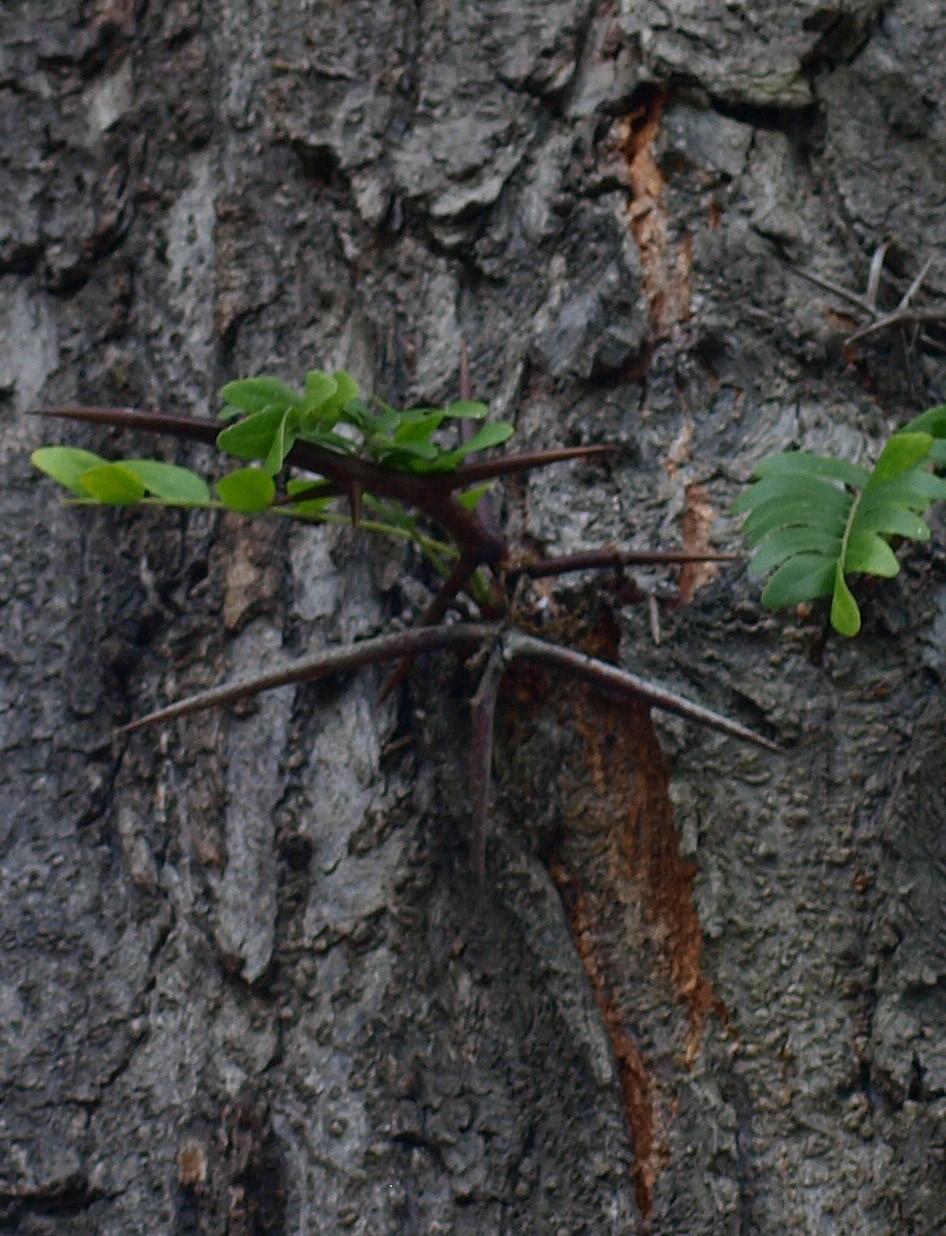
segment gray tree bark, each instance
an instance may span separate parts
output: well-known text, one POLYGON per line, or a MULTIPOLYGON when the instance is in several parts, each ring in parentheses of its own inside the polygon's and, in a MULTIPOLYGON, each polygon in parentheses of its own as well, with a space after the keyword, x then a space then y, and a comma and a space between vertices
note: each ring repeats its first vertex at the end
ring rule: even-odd
MULTIPOLYGON (((792 445, 868 458, 892 427, 943 396, 942 333, 842 341, 868 318, 802 269, 864 296, 872 252, 890 238, 879 304, 892 305, 928 255, 936 260, 923 290, 945 296, 946 40, 940 6, 919 0, 705 4, 682 0, 410 0, 6 2, 0 15, 0 385, 2 489, 0 1230, 21 1233, 392 1233, 927 1234, 941 1233, 946 1205, 946 815, 942 798, 946 568, 942 538, 906 554, 902 575, 871 593, 858 641, 831 640, 814 664, 823 614, 769 615, 742 566, 683 574, 680 606, 660 605, 660 643, 630 582, 577 577, 535 591, 531 613, 550 635, 615 659, 779 737, 787 753, 778 758, 540 674, 511 677, 502 695, 488 881, 476 887, 467 852, 470 675, 450 656, 424 661, 398 699, 377 706, 378 674, 270 694, 255 704, 115 742, 112 727, 162 702, 280 656, 379 632, 423 606, 423 575, 403 552, 342 532, 208 515, 69 510, 28 464, 29 450, 47 440, 206 463, 206 452, 84 428, 50 430, 27 411, 49 402, 123 403, 213 415, 218 386, 237 375, 344 366, 393 401, 453 396, 461 338, 470 350, 475 391, 517 424, 521 448, 612 440, 623 448, 613 466, 565 466, 505 488, 505 521, 516 543, 554 554, 599 544, 739 548, 730 502, 760 456, 792 445)), ((663 596, 674 581, 641 572, 636 583, 663 596)))

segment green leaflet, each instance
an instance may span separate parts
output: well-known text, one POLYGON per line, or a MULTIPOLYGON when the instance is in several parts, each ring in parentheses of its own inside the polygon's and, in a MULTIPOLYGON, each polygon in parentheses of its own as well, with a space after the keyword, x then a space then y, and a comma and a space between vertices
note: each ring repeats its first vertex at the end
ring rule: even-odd
POLYGON ((815 553, 802 553, 795 556, 780 567, 763 593, 763 603, 770 608, 781 608, 794 605, 804 601, 829 595, 834 587, 835 573, 835 561, 815 553))
POLYGON ((275 496, 275 487, 272 477, 265 471, 253 468, 239 469, 217 481, 216 488, 220 500, 228 509, 241 513, 255 513, 265 509, 271 505, 275 496))
POLYGON ((761 478, 773 475, 787 476, 802 475, 839 481, 862 487, 870 476, 869 470, 844 460, 822 457, 803 451, 796 451, 774 455, 764 460, 758 465, 755 475, 761 478))
POLYGON ((471 511, 475 510, 482 498, 493 488, 494 482, 491 480, 481 484, 462 491, 455 495, 457 502, 466 509, 471 511))
POLYGON ((445 415, 450 418, 461 418, 484 419, 488 414, 488 405, 475 401, 462 400, 453 402, 445 408, 445 415))
POLYGON ((835 570, 835 577, 830 615, 832 626, 838 633, 847 637, 853 637, 860 631, 861 619, 859 608, 847 584, 841 564, 837 563, 835 570))
POLYGON ((291 410, 286 410, 283 414, 278 423, 265 459, 264 466, 267 472, 274 476, 280 471, 286 456, 291 449, 296 437, 296 429, 298 422, 298 414, 291 410))
POLYGON ((782 453, 765 459, 755 470, 756 481, 734 503, 734 513, 747 515, 742 532, 755 552, 749 570, 755 576, 774 572, 761 597, 768 608, 783 608, 830 595, 832 627, 842 635, 853 636, 860 630, 861 615, 846 578, 857 573, 889 578, 897 574, 900 566, 887 538, 895 536, 921 541, 928 539, 931 531, 921 516, 934 501, 946 498, 946 481, 931 473, 928 465, 946 461, 946 406, 929 410, 887 441, 873 469, 800 451, 782 453))
POLYGON ((122 461, 124 467, 136 475, 150 494, 168 503, 201 505, 210 502, 210 492, 205 480, 188 469, 161 461, 134 459, 122 461))
POLYGON ((275 407, 284 410, 289 407, 301 410, 303 406, 303 399, 290 387, 278 379, 265 376, 259 376, 228 383, 221 390, 221 397, 227 405, 235 406, 246 413, 261 412, 264 408, 275 407))
POLYGON ((145 485, 133 471, 120 463, 104 463, 83 473, 79 480, 79 485, 84 492, 96 501, 108 505, 134 505, 142 499, 145 493, 145 485))
POLYGON ((91 469, 106 464, 105 460, 93 453, 79 448, 54 446, 39 448, 31 454, 31 461, 34 466, 48 475, 78 496, 87 497, 87 492, 80 484, 80 478, 91 469))
POLYGON ((261 460, 267 457, 279 429, 285 422, 286 408, 277 406, 268 406, 255 412, 221 431, 217 438, 217 446, 222 451, 244 461, 261 460))

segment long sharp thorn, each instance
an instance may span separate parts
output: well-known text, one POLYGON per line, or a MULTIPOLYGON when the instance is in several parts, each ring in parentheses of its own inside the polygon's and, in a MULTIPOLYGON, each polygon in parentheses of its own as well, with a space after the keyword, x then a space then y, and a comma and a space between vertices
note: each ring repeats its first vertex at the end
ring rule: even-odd
POLYGON ((914 296, 919 289, 926 277, 933 263, 933 258, 928 258, 921 268, 911 284, 903 296, 897 308, 903 310, 909 306, 914 296))
POLYGON ((635 696, 645 699, 655 707, 678 714, 691 721, 780 754, 782 749, 774 742, 756 733, 740 723, 677 694, 669 689, 581 653, 557 646, 515 630, 505 637, 508 660, 522 658, 543 661, 566 669, 595 683, 602 688, 627 696, 635 696))
POLYGON ((561 448, 538 452, 507 455, 491 460, 479 461, 465 465, 452 473, 441 474, 444 484, 451 489, 466 487, 478 481, 521 472, 575 459, 615 453, 619 448, 615 445, 602 444, 568 448, 561 448))
POLYGON ((213 445, 222 428, 220 424, 206 418, 198 418, 131 408, 107 407, 92 407, 80 405, 62 405, 34 410, 35 415, 104 425, 119 428, 137 429, 152 432, 167 433, 177 437, 213 445))
POLYGON ((872 257, 866 295, 866 300, 871 309, 876 311, 878 293, 881 274, 885 258, 889 245, 889 240, 884 240, 877 248, 872 257))
POLYGON ((265 674, 238 680, 198 693, 135 720, 117 730, 118 734, 128 733, 214 707, 222 706, 280 686, 307 681, 400 657, 408 653, 412 656, 442 648, 474 649, 497 633, 498 629, 494 624, 460 623, 449 626, 420 628, 328 649, 314 656, 278 664, 265 674))
POLYGON ((684 565, 688 563, 739 561, 741 555, 730 553, 692 553, 685 551, 624 551, 617 548, 606 547, 602 549, 583 552, 557 557, 513 562, 506 571, 509 577, 524 576, 535 578, 558 575, 580 570, 618 568, 631 565, 684 565))

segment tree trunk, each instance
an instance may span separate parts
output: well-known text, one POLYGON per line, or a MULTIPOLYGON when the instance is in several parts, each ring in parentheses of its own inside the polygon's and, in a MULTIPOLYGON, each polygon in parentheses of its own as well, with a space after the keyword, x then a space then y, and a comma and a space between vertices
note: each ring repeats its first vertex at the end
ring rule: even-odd
POLYGON ((27 1233, 345 1233, 931 1234, 946 1214, 946 821, 942 795, 946 570, 941 538, 905 554, 902 574, 868 595, 862 636, 820 644, 824 612, 770 615, 743 566, 543 581, 521 604, 550 637, 613 659, 779 738, 786 754, 773 756, 540 672, 508 675, 501 696, 486 882, 473 878, 469 852, 470 670, 449 654, 423 660, 397 698, 378 705, 379 671, 270 694, 255 704, 115 740, 112 727, 167 700, 281 657, 414 622, 432 582, 408 553, 355 533, 210 514, 69 509, 28 463, 29 450, 51 440, 217 466, 205 449, 30 419, 29 408, 65 400, 215 415, 217 388, 235 376, 343 367, 393 403, 454 397, 461 340, 469 349, 475 393, 516 423, 518 448, 616 441, 615 462, 561 466, 504 488, 504 520, 514 544, 554 554, 614 541, 638 547, 741 547, 729 504, 759 457, 794 445, 868 459, 891 428, 943 396, 942 334, 889 330, 847 346, 864 306, 803 276, 806 270, 864 298, 872 252, 888 238, 878 304, 894 305, 928 255, 936 259, 916 303, 945 290, 946 36, 938 7, 920 0, 706 5, 679 0, 416 0, 412 2, 9 0, 0 19, 0 401, 2 405, 2 977, 0 1230, 27 1233))

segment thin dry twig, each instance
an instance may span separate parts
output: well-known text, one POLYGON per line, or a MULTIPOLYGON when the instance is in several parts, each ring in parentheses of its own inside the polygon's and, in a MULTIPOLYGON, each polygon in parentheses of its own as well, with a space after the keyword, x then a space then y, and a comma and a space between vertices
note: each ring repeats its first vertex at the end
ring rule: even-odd
MULTIPOLYGON (((892 327, 918 326, 946 322, 946 306, 912 309, 909 305, 928 274, 933 260, 927 259, 894 310, 888 312, 878 309, 876 301, 889 242, 885 241, 875 251, 872 257, 866 296, 862 296, 839 284, 806 268, 795 266, 791 268, 801 277, 857 306, 872 319, 868 324, 847 336, 845 343, 851 344, 892 327)), ((920 339, 926 347, 938 353, 946 352, 944 345, 927 334, 921 333, 920 339)))
POLYGON ((904 326, 946 322, 946 305, 939 308, 916 309, 912 308, 899 308, 852 333, 846 339, 846 343, 852 343, 894 326, 904 326))

